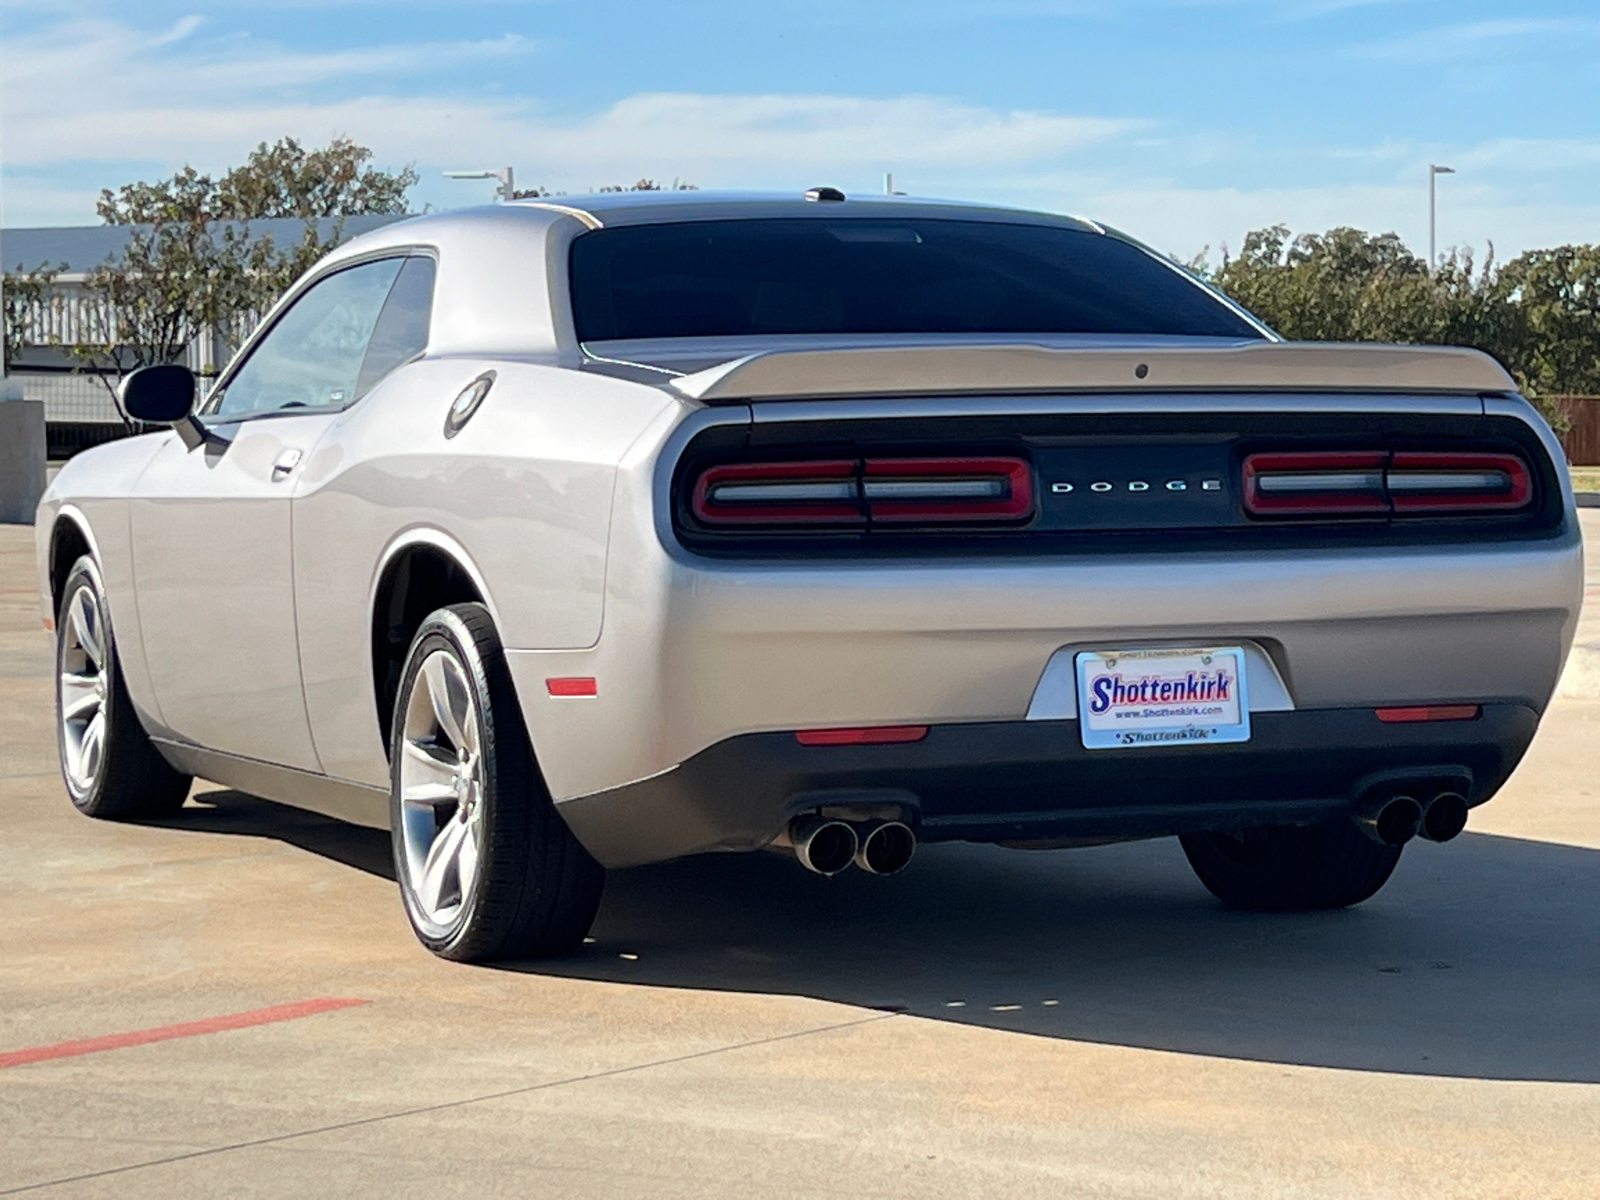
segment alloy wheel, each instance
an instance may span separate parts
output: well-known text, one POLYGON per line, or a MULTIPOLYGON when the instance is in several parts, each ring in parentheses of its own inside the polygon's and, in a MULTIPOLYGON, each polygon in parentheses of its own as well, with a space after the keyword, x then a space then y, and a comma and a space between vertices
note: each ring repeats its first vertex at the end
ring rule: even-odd
POLYGON ((106 752, 110 678, 109 647, 101 601, 90 586, 79 586, 66 609, 65 627, 61 632, 62 646, 58 663, 59 715, 65 774, 75 796, 87 796, 93 790, 101 772, 106 752))
POLYGON ((472 893, 482 855, 484 782, 478 715, 465 670, 455 654, 441 648, 428 655, 416 676, 405 712, 400 768, 401 822, 407 884, 425 923, 445 929, 457 922, 472 893))

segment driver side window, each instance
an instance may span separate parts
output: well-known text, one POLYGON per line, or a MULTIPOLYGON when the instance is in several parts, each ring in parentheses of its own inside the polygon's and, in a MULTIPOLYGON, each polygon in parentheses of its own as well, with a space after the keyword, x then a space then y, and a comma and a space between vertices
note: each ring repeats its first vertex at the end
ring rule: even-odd
POLYGON ((386 301, 406 258, 396 257, 357 265, 334 273, 314 284, 284 313, 231 378, 210 411, 220 416, 243 416, 294 408, 320 409, 341 408, 357 398, 362 366, 386 301))

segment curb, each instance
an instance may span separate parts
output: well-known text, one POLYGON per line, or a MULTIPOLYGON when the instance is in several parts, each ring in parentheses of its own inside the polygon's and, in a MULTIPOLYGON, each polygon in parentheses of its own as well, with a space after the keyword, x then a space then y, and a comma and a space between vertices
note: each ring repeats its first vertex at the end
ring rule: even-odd
POLYGON ((1576 506, 1582 508, 1600 508, 1600 492, 1578 491, 1574 495, 1576 506))

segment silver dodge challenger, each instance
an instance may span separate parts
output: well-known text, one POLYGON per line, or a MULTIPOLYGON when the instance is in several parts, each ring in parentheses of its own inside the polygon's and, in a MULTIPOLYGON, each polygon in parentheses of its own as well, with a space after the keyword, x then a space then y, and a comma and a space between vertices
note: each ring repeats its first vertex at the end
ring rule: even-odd
POLYGON ((442 957, 470 961, 561 953, 579 944, 597 911, 605 870, 711 851, 782 850, 816 873, 899 871, 924 840, 1051 848, 1177 835, 1200 881, 1225 903, 1252 910, 1315 910, 1357 904, 1382 887, 1410 839, 1450 840, 1505 781, 1527 747, 1564 666, 1582 596, 1581 540, 1559 444, 1498 364, 1469 349, 1291 344, 1183 270, 1115 230, 1064 216, 814 189, 802 195, 607 195, 425 215, 352 239, 289 291, 202 401, 186 368, 150 366, 125 380, 125 411, 156 430, 78 455, 60 472, 37 511, 38 569, 46 627, 55 630, 60 761, 71 802, 91 817, 134 820, 177 813, 196 777, 390 832, 402 903, 420 941, 442 957))

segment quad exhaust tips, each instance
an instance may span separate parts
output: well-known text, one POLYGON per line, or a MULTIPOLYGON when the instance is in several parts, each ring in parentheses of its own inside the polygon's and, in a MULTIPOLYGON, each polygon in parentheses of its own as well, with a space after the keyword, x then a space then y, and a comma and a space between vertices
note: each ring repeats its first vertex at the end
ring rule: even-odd
POLYGON ((812 815, 795 818, 787 832, 787 842, 800 864, 808 870, 826 876, 836 875, 853 863, 868 874, 885 875, 896 873, 908 864, 915 852, 916 838, 911 826, 899 821, 879 821, 857 825, 841 820, 812 815))
POLYGON ((1359 828, 1373 840, 1390 847, 1402 846, 1417 836, 1436 842, 1447 842, 1462 832, 1467 822, 1468 804, 1460 793, 1445 791, 1436 794, 1424 802, 1407 795, 1392 794, 1375 796, 1356 808, 1354 818, 1359 828))

